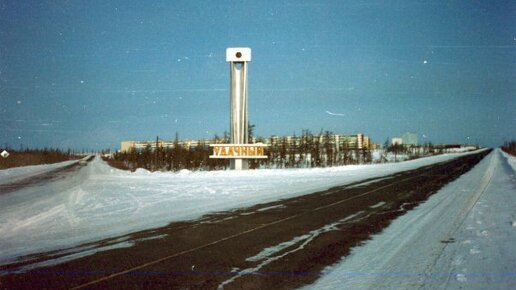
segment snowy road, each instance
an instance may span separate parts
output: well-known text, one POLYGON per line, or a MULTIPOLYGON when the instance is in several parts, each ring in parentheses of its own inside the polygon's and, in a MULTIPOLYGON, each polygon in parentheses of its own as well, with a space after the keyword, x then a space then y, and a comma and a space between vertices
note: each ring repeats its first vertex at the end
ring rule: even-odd
POLYGON ((9 169, 5 170, 0 170, 0 193, 4 194, 19 189, 19 186, 12 186, 18 183, 25 183, 29 185, 34 184, 38 181, 44 179, 45 176, 50 175, 54 172, 57 172, 78 163, 78 160, 70 160, 68 161, 46 165, 38 165, 19 167, 9 169))
POLYGON ((300 196, 245 208, 208 215, 199 220, 173 223, 167 226, 131 234, 97 244, 84 245, 78 248, 40 256, 33 256, 35 260, 5 268, 14 270, 29 266, 28 271, 35 265, 41 267, 19 275, 7 275, 4 279, 5 285, 37 285, 48 288, 94 287, 99 289, 116 286, 122 288, 137 288, 143 285, 173 288, 195 285, 203 289, 214 289, 221 286, 227 289, 245 289, 253 286, 265 289, 290 289, 313 282, 325 267, 339 261, 340 257, 348 255, 350 249, 369 239, 371 234, 378 233, 395 219, 432 195, 451 179, 457 178, 480 161, 487 152, 483 152, 412 170, 401 172, 388 176, 378 176, 373 180, 361 180, 354 183, 300 196), (92 255, 97 248, 112 249, 118 246, 118 249, 100 252, 92 255), (54 265, 56 260, 61 260, 62 264, 54 265))
POLYGON ((306 289, 515 289, 516 282, 516 159, 498 150, 493 152, 472 170, 444 188, 419 207, 394 221, 387 229, 365 245, 354 249, 351 255, 345 258, 338 264, 327 269, 325 276, 306 289))
MULTIPOLYGON (((66 178, 0 195, 0 266, 11 263, 21 256, 62 249, 142 230, 164 226, 171 222, 196 219, 207 213, 234 209, 301 195, 370 178, 383 176, 449 160, 473 153, 453 153, 392 164, 350 166, 320 169, 272 170, 249 171, 245 172, 223 171, 208 172, 150 173, 144 170, 138 170, 134 173, 117 170, 110 167, 98 157, 86 167, 66 178)), ((3 180, 13 180, 34 173, 28 168, 0 171, 3 180)), ((34 167, 40 172, 45 167, 34 167)))
POLYGON ((79 164, 82 162, 90 162, 94 157, 94 155, 90 155, 80 160, 71 160, 48 165, 40 165, 20 167, 0 171, 0 194, 6 194, 24 189, 28 187, 32 187, 55 181, 55 180, 67 178, 71 174, 78 170, 82 165, 79 164))

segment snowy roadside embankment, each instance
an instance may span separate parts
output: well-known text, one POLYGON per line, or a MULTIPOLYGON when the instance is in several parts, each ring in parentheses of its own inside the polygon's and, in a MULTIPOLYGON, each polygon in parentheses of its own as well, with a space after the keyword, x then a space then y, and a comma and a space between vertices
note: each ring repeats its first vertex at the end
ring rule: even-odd
POLYGON ((138 170, 134 173, 114 169, 98 158, 72 176, 67 178, 24 189, 0 196, 0 265, 8 263, 21 256, 45 251, 61 249, 106 238, 118 236, 141 230, 163 226, 174 221, 194 219, 211 212, 229 210, 300 195, 370 178, 379 177, 444 161, 471 153, 455 153, 390 164, 362 165, 328 168, 248 171, 228 171, 163 173, 159 172, 153 173, 143 170, 138 170))
POLYGON ((0 185, 2 184, 13 183, 25 179, 30 178, 36 175, 42 174, 65 167, 74 163, 78 162, 78 160, 70 160, 66 161, 52 164, 36 165, 27 166, 11 168, 8 169, 0 170, 0 185))
POLYGON ((353 249, 351 255, 343 259, 340 263, 329 268, 324 276, 307 289, 484 289, 510 289, 516 282, 516 259, 514 243, 516 239, 516 158, 495 150, 483 160, 477 166, 457 180, 447 185, 427 201, 405 215, 397 219, 386 229, 363 246, 353 249))

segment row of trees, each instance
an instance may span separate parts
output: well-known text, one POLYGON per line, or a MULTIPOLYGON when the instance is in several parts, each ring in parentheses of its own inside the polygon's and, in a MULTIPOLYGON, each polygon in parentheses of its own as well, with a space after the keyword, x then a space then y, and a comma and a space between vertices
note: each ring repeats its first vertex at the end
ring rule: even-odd
MULTIPOLYGON (((352 144, 341 141, 338 145, 334 141, 334 133, 330 131, 322 131, 316 135, 307 130, 303 130, 300 138, 270 137, 270 146, 266 148, 267 159, 250 160, 250 167, 254 169, 259 168, 302 168, 338 166, 356 164, 366 164, 374 162, 380 163, 413 159, 445 152, 445 148, 434 146, 430 143, 422 146, 406 146, 395 144, 391 146, 387 140, 383 150, 378 151, 377 156, 373 161, 372 150, 365 148, 358 148, 357 144, 352 144)), ((142 150, 134 150, 127 152, 114 153, 110 159, 106 159, 111 165, 123 169, 134 170, 142 168, 152 171, 178 171, 183 169, 194 170, 217 170, 229 168, 229 159, 210 159, 209 157, 212 153, 212 149, 208 143, 201 143, 194 147, 188 147, 182 146, 177 135, 172 148, 164 148, 160 147, 159 137, 157 137, 155 146, 148 146, 142 150)), ((214 140, 219 140, 223 143, 229 143, 229 134, 224 134, 223 138, 215 136, 214 140)), ((265 143, 265 138, 256 138, 256 143, 265 143)), ((250 127, 250 136, 254 126, 250 127)))
POLYGON ((181 145, 177 135, 172 148, 164 148, 159 145, 159 137, 156 138, 155 150, 149 145, 142 150, 132 150, 128 152, 124 152, 114 153, 110 159, 104 159, 112 166, 122 169, 126 169, 134 171, 138 168, 143 168, 152 171, 178 171, 183 169, 194 170, 214 170, 227 168, 229 164, 226 160, 216 159, 210 159, 209 156, 211 153, 209 145, 202 142, 197 146, 187 148, 181 145))
POLYGON ((390 153, 394 158, 395 162, 403 160, 409 160, 416 159, 427 156, 432 155, 442 154, 446 152, 448 148, 441 146, 436 146, 431 143, 427 143, 423 145, 412 145, 390 144, 389 137, 385 142, 383 148, 384 149, 381 153, 381 158, 379 162, 387 162, 392 161, 386 156, 390 153))
POLYGON ((513 141, 506 141, 502 147, 502 150, 514 156, 516 156, 516 141, 512 140, 513 141))
MULTIPOLYGON (((298 143, 290 142, 287 137, 271 138, 271 145, 266 149, 267 159, 250 160, 250 168, 293 168, 337 166, 342 165, 372 163, 371 151, 367 149, 360 149, 347 143, 338 146, 329 138, 334 134, 329 131, 316 135, 304 129, 298 143), (325 135, 321 142, 321 134, 325 135)), ((111 159, 106 159, 111 165, 119 168, 133 170, 141 167, 151 171, 177 171, 182 169, 195 170, 209 170, 226 169, 229 165, 229 161, 224 159, 209 159, 213 149, 207 144, 202 142, 194 147, 187 148, 181 145, 176 134, 173 148, 161 148, 158 136, 154 149, 149 145, 142 150, 134 150, 127 152, 114 153, 111 159)), ((256 138, 257 143, 264 142, 264 138, 256 138)), ((227 139, 225 134, 224 142, 229 143, 227 139)), ((215 140, 220 140, 216 135, 215 140)))
MULTIPOLYGON (((337 144, 332 140, 333 132, 329 131, 321 132, 317 135, 312 134, 309 130, 303 130, 298 142, 289 142, 288 137, 271 138, 271 144, 267 149, 268 159, 251 162, 251 167, 282 168, 327 167, 354 164, 372 163, 372 159, 371 150, 364 148, 358 148, 356 144, 351 144, 347 142, 342 142, 341 144, 337 144)), ((258 137, 257 142, 264 141, 258 137)), ((297 139, 295 135, 292 139, 297 139)))

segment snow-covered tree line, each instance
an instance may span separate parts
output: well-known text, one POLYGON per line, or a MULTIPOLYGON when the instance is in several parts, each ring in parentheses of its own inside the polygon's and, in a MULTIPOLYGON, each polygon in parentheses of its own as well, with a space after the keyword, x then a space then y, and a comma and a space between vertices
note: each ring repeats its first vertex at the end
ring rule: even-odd
MULTIPOLYGON (((255 160, 250 160, 250 167, 254 169, 261 168, 300 168, 337 166, 342 165, 372 163, 371 150, 349 146, 345 143, 340 146, 331 141, 330 136, 334 134, 329 131, 316 135, 304 129, 299 142, 290 142, 287 137, 270 138, 270 146, 266 148, 267 159, 255 160)), ((180 144, 177 137, 172 148, 163 148, 159 146, 159 141, 157 137, 155 150, 149 145, 142 150, 132 150, 113 154, 112 158, 107 161, 115 167, 132 170, 143 168, 153 171, 176 171, 184 169, 193 170, 217 170, 229 168, 229 161, 222 159, 209 159, 213 149, 207 143, 203 142, 194 147, 186 147, 180 144)), ((265 141, 263 137, 253 138, 257 144, 265 141)), ((224 143, 229 143, 227 136, 225 133, 224 143)), ((221 139, 215 136, 214 140, 221 139)))
MULTIPOLYGON (((317 135, 312 134, 309 130, 303 130, 300 138, 293 137, 297 142, 290 141, 288 137, 270 138, 270 145, 267 150, 268 159, 251 162, 253 168, 302 168, 339 166, 343 165, 371 163, 372 159, 371 149, 367 148, 360 148, 354 144, 353 145, 346 142, 337 145, 331 137, 335 134, 330 131, 322 131, 317 135)), ((264 138, 257 138, 256 142, 262 142, 264 138)))
MULTIPOLYGON (((346 142, 335 142, 334 133, 330 131, 322 131, 318 134, 314 134, 307 130, 302 130, 301 137, 270 137, 267 142, 261 137, 253 138, 252 130, 255 126, 250 126, 249 139, 257 143, 265 143, 269 145, 266 150, 267 159, 249 160, 251 169, 268 168, 304 168, 323 167, 403 161, 447 152, 451 149, 441 145, 433 145, 429 143, 421 146, 391 145, 387 140, 382 149, 372 149, 358 146, 357 144, 346 142)), ((106 159, 111 165, 119 168, 131 170, 142 168, 152 171, 178 171, 183 169, 192 170, 220 170, 229 168, 229 159, 210 159, 213 148, 209 147, 209 142, 201 141, 195 146, 184 146, 177 136, 172 147, 162 148, 157 137, 155 146, 148 145, 142 150, 133 150, 113 154, 111 159, 106 159)), ((223 143, 229 143, 229 135, 225 133, 223 138, 216 137, 212 140, 219 140, 223 143)))

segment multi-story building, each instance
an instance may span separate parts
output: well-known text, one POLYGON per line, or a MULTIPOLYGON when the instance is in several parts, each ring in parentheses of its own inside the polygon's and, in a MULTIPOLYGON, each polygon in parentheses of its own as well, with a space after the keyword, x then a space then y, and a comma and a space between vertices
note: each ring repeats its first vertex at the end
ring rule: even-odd
MULTIPOLYGON (((121 141, 121 147, 120 152, 128 152, 132 150, 143 150, 148 147, 152 150, 155 150, 157 147, 165 149, 170 148, 174 148, 176 143, 175 141, 166 141, 161 140, 157 141, 121 141)), ((215 144, 224 143, 223 139, 220 138, 216 140, 212 139, 198 140, 178 140, 177 143, 180 146, 187 149, 191 148, 195 148, 201 145, 206 146, 210 144, 215 144)))
MULTIPOLYGON (((374 149, 375 147, 370 138, 362 133, 348 135, 340 134, 320 135, 311 136, 311 142, 318 141, 321 146, 324 144, 331 144, 335 146, 336 150, 347 149, 374 149)), ((157 147, 166 149, 167 148, 174 148, 175 144, 175 141, 167 141, 160 140, 156 141, 121 141, 121 152, 127 152, 133 150, 143 150, 149 146, 152 151, 157 147)), ((297 147, 308 141, 303 139, 303 136, 272 136, 267 138, 252 138, 252 143, 258 143, 259 140, 270 146, 277 146, 284 143, 290 146, 297 147)), ((216 140, 212 139, 200 140, 180 140, 176 143, 184 148, 194 148, 201 145, 206 146, 210 144, 219 144, 224 143, 223 137, 216 140)))

